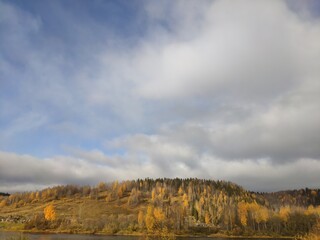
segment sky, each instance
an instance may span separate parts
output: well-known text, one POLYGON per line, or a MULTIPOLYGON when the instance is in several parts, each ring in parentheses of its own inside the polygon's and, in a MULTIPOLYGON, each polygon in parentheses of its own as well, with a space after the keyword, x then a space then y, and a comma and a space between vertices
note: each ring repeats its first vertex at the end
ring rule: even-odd
POLYGON ((320 186, 320 1, 232 0, 178 0, 174 1, 138 0, 127 1, 37 0, 0 0, 0 192, 31 191, 62 184, 85 184, 94 185, 99 182, 143 178, 174 177, 187 178, 192 177, 231 181, 253 191, 271 191, 320 186))

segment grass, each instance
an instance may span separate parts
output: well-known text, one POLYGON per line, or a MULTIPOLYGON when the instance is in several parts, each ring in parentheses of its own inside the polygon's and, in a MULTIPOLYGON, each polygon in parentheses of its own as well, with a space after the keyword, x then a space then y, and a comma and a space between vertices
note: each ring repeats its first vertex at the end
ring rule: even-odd
MULTIPOLYGON (((89 230, 79 228, 78 223, 74 223, 74 221, 80 219, 80 222, 89 221, 92 219, 101 219, 111 215, 127 215, 133 214, 137 215, 140 205, 133 207, 128 206, 128 196, 125 196, 119 200, 115 200, 110 202, 106 202, 105 197, 101 194, 98 199, 91 199, 88 197, 82 197, 78 196, 71 198, 65 198, 57 200, 47 201, 37 201, 17 207, 12 205, 3 207, 0 208, 0 216, 5 218, 11 216, 22 216, 28 219, 34 219, 35 216, 42 214, 45 207, 49 204, 53 204, 56 213, 57 219, 62 219, 70 222, 65 226, 54 230, 46 229, 46 232, 52 231, 57 232, 68 232, 83 233, 89 230)), ((0 222, 0 230, 11 231, 24 231, 24 223, 0 222)), ((38 231, 35 229, 28 229, 29 232, 38 231)))
POLYGON ((0 230, 2 229, 6 230, 15 231, 22 231, 24 228, 24 224, 20 223, 5 222, 1 222, 0 225, 0 230))
POLYGON ((21 233, 21 234, 14 236, 7 237, 5 240, 29 240, 29 238, 25 236, 21 233))
MULTIPOLYGON (((106 202, 104 194, 100 194, 99 199, 91 199, 88 197, 82 197, 78 196, 71 198, 66 198, 50 201, 37 201, 18 207, 10 206, 0 207, 0 216, 5 217, 12 215, 19 216, 23 216, 30 219, 39 214, 43 214, 43 210, 49 203, 53 205, 56 212, 57 218, 70 220, 64 228, 60 227, 54 230, 51 228, 51 231, 70 233, 97 233, 95 230, 80 228, 80 226, 85 220, 100 219, 112 215, 125 215, 127 216, 131 214, 137 215, 138 211, 147 207, 147 200, 139 202, 140 204, 132 207, 127 204, 128 200, 128 196, 125 196, 120 199, 109 202, 106 202), (80 224, 73 224, 72 220, 80 218, 80 224)), ((138 230, 113 228, 103 228, 97 232, 103 234, 114 234, 115 229, 118 234, 130 235, 131 234, 138 235, 138 230)), ((24 224, 22 223, 0 222, 0 230, 20 231, 24 231, 24 224)), ((307 240, 320 240, 320 236, 314 233, 300 238, 298 239, 307 240)), ((218 234, 212 234, 211 237, 228 237, 226 238, 234 237, 221 232, 218 234)), ((39 232, 34 228, 27 231, 34 232, 32 231, 39 232)), ((172 201, 178 201, 178 198, 173 198, 172 201)), ((44 232, 49 232, 50 229, 45 229, 44 232)), ((23 238, 15 238, 18 239, 25 239, 23 238)), ((260 235, 259 238, 263 238, 260 235)))
MULTIPOLYGON (((118 201, 106 202, 103 198, 98 200, 82 197, 84 198, 75 198, 54 200, 51 202, 54 206, 56 211, 57 216, 72 217, 81 215, 83 217, 93 218, 98 217, 105 214, 128 214, 135 213, 138 211, 136 207, 132 208, 127 206, 127 197, 122 198, 118 201)), ((19 207, 8 206, 0 208, 0 216, 7 217, 11 215, 25 216, 30 218, 37 214, 43 213, 43 209, 50 203, 48 202, 35 202, 19 207)))

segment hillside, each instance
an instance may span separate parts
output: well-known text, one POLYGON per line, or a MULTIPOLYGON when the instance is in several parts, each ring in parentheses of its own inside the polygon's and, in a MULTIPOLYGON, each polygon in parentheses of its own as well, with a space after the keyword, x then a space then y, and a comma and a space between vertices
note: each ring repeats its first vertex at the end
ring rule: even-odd
POLYGON ((50 188, 35 192, 19 193, 0 197, 0 228, 7 230, 43 231, 118 234, 193 234, 208 235, 212 234, 247 235, 291 236, 309 232, 319 219, 320 213, 319 201, 320 197, 319 189, 310 189, 269 193, 256 193, 250 192, 231 182, 195 179, 138 179, 138 180, 108 183, 99 183, 96 187, 67 185, 50 188))
POLYGON ((320 189, 312 189, 304 188, 306 189, 281 191, 272 193, 264 193, 263 196, 269 201, 271 205, 276 206, 286 205, 295 206, 305 207, 312 206, 316 206, 320 205, 320 189))

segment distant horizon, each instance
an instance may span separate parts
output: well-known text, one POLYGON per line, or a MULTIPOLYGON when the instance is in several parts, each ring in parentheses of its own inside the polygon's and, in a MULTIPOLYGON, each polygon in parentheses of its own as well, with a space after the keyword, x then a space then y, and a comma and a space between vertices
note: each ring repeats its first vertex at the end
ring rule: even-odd
POLYGON ((16 191, 12 192, 8 191, 1 191, 0 189, 0 193, 6 194, 10 194, 29 192, 35 192, 44 190, 48 188, 52 188, 62 186, 66 186, 68 185, 80 187, 84 186, 97 187, 99 183, 103 182, 104 183, 108 184, 112 184, 116 182, 123 183, 121 182, 131 181, 144 180, 149 179, 153 180, 170 179, 178 179, 183 180, 190 179, 205 180, 217 182, 218 181, 229 182, 235 184, 240 187, 249 192, 258 193, 273 193, 285 191, 296 191, 310 189, 320 189, 320 187, 307 187, 309 186, 294 188, 288 189, 268 190, 261 190, 248 189, 243 186, 238 184, 238 183, 221 179, 203 178, 181 178, 177 177, 169 178, 153 178, 145 177, 147 178, 128 179, 122 180, 104 181, 97 182, 96 184, 79 184, 75 183, 65 184, 58 184, 45 187, 41 189, 38 189, 26 191, 20 190, 22 191, 16 191))
POLYGON ((189 177, 223 179, 236 183, 250 190, 269 191, 317 186, 320 180, 320 0, 283 0, 275 1, 189 0, 163 1, 133 0, 87 1, 83 0, 57 1, 23 0, 0 0, 0 191, 31 190, 74 183, 91 185, 103 181, 152 177, 189 177))

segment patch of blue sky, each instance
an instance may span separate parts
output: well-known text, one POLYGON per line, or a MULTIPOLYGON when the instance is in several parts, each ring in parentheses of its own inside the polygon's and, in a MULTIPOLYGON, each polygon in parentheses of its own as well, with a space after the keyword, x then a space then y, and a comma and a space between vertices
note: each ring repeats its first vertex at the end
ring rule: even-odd
POLYGON ((51 36, 59 37, 63 39, 65 44, 90 41, 93 38, 95 42, 106 33, 112 33, 120 37, 143 36, 145 32, 147 21, 144 21, 144 10, 141 6, 141 1, 125 1, 121 0, 113 1, 77 1, 73 0, 69 1, 42 1, 38 0, 32 1, 25 1, 20 0, 16 1, 9 1, 24 10, 41 19, 45 27, 43 30, 46 35, 51 36), (88 33, 85 38, 77 38, 84 33, 88 33))
POLYGON ((311 16, 311 20, 316 20, 320 18, 320 1, 316 0, 309 0, 305 1, 295 0, 286 0, 287 6, 292 10, 303 15, 306 13, 311 16))

